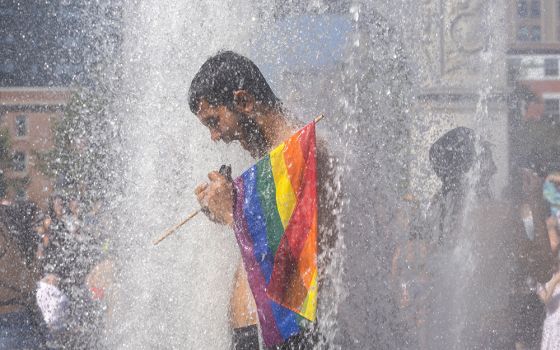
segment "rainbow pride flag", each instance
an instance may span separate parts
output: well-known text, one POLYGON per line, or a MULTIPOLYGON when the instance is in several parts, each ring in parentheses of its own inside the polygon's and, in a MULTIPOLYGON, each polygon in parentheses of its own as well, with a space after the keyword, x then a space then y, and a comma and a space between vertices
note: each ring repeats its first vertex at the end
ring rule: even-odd
POLYGON ((290 337, 300 332, 305 319, 314 322, 316 315, 317 293, 317 208, 315 123, 311 122, 265 156, 235 180, 236 200, 234 204, 234 230, 240 248, 251 289, 256 303, 263 339, 267 347, 280 344, 290 337))

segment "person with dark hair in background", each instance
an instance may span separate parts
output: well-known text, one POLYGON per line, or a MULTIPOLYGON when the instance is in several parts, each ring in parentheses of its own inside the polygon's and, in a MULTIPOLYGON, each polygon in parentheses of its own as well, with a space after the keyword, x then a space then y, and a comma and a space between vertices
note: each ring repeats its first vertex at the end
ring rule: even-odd
POLYGON ((547 226, 549 219, 549 207, 543 195, 543 183, 548 170, 555 158, 553 153, 532 151, 522 167, 513 168, 512 185, 508 192, 511 199, 511 204, 518 220, 517 248, 516 252, 517 260, 513 293, 511 300, 513 313, 514 337, 518 349, 532 349, 538 347, 541 340, 542 329, 544 314, 544 308, 537 293, 539 285, 545 285, 550 279, 555 269, 555 254, 548 232, 547 226))
POLYGON ((51 221, 48 234, 48 243, 44 248, 44 273, 56 275, 63 285, 68 280, 72 266, 72 259, 68 258, 71 253, 69 241, 69 233, 65 225, 63 220, 66 210, 65 200, 60 194, 53 194, 49 200, 48 214, 51 221))
POLYGON ((39 240, 32 230, 34 223, 39 212, 37 207, 29 203, 19 202, 13 205, 0 205, 0 349, 44 349, 44 336, 39 314, 34 298, 35 283, 38 277, 38 270, 35 257, 37 244, 39 240))
MULTIPOLYGON (((236 140, 253 158, 259 158, 288 138, 303 125, 288 117, 282 107, 282 103, 275 95, 257 66, 250 59, 230 51, 224 51, 210 57, 202 66, 192 81, 189 92, 189 108, 208 129, 212 140, 228 143, 236 140)), ((319 259, 319 295, 329 281, 325 273, 328 264, 329 254, 320 253, 332 246, 337 238, 336 214, 338 210, 338 186, 335 182, 336 160, 328 154, 323 143, 317 140, 317 179, 319 202, 318 233, 319 259)), ((255 309, 244 269, 240 263, 236 277, 231 304, 231 318, 233 329, 233 348, 238 349, 251 349, 258 348, 258 338, 255 309)), ((233 225, 233 184, 224 176, 215 171, 209 174, 210 183, 199 185, 195 192, 203 210, 212 221, 229 226, 233 225)), ((293 349, 303 349, 312 348, 314 343, 322 343, 316 322, 313 327, 303 334, 292 337, 280 348, 293 349)), ((322 302, 329 303, 320 295, 318 299, 318 323, 321 323, 322 302)))
POLYGON ((549 164, 543 188, 543 194, 550 207, 550 214, 547 220, 547 224, 548 234, 552 251, 555 258, 554 275, 552 279, 545 284, 540 284, 538 294, 545 306, 546 312, 546 317, 543 324, 541 350, 551 350, 560 348, 560 289, 557 284, 560 284, 560 271, 559 266, 560 260, 558 256, 560 239, 559 235, 560 221, 560 158, 549 164))
MULTIPOLYGON (((465 127, 459 127, 449 131, 439 138, 430 148, 429 157, 432 167, 442 183, 441 189, 434 197, 431 204, 432 219, 436 221, 431 229, 431 238, 441 245, 453 240, 452 234, 456 232, 455 228, 460 224, 461 216, 464 210, 466 196, 470 186, 468 174, 473 168, 477 160, 477 151, 475 147, 476 137, 473 130, 465 127)), ((490 146, 487 142, 482 142, 480 146, 480 175, 473 189, 476 200, 487 200, 492 198, 492 193, 490 187, 490 181, 497 169, 492 157, 490 146)))
POLYGON ((430 258, 432 263, 429 269, 433 282, 429 328, 431 343, 430 348, 440 349, 477 347, 497 349, 511 349, 520 330, 518 318, 520 302, 518 293, 514 292, 528 271, 538 281, 547 281, 550 277, 550 251, 546 234, 545 219, 542 215, 542 191, 534 180, 526 185, 527 200, 535 218, 534 240, 528 242, 518 208, 521 200, 505 203, 495 200, 490 189, 490 181, 496 170, 489 144, 479 139, 470 128, 456 128, 445 134, 433 144, 430 150, 430 160, 434 170, 442 182, 442 188, 434 198, 428 217, 426 234, 431 236, 430 258), (461 320, 460 327, 449 329, 443 325, 461 320))
POLYGON ((82 221, 80 208, 81 204, 79 198, 76 196, 69 196, 67 203, 67 207, 68 209, 66 213, 62 218, 66 227, 70 233, 77 235, 81 233, 80 231, 82 227, 82 221))

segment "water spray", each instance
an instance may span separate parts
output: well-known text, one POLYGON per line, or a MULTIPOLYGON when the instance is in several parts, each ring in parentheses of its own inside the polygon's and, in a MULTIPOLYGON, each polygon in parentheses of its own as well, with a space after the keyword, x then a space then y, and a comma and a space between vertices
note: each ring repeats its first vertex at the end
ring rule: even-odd
MULTIPOLYGON (((202 211, 206 208, 201 208, 194 211, 183 220, 174 226, 165 231, 158 239, 154 240, 153 245, 155 246, 165 239, 170 236, 202 211)), ((222 165, 220 168, 219 173, 224 176, 230 181, 232 181, 231 170, 231 165, 222 165)), ((325 116, 321 114, 314 119, 314 122, 317 123, 325 116)))

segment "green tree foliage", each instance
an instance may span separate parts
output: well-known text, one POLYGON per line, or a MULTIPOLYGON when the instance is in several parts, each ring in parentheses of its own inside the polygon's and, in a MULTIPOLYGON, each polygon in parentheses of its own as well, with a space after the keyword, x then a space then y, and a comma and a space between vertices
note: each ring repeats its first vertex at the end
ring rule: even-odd
POLYGON ((46 175, 56 180, 55 191, 63 195, 77 195, 86 201, 103 198, 106 185, 111 180, 110 157, 110 144, 115 135, 115 129, 107 111, 108 101, 100 94, 91 91, 83 90, 73 96, 66 107, 62 118, 56 121, 53 126, 54 144, 53 149, 45 153, 38 154, 40 170, 46 175))

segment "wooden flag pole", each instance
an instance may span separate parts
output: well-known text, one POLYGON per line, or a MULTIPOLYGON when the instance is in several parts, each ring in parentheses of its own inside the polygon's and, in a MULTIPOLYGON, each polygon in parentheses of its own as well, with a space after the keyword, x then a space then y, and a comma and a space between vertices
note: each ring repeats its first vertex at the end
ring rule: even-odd
POLYGON ((200 213, 201 209, 198 209, 190 214, 189 216, 182 221, 166 231, 163 235, 153 242, 154 246, 158 244, 172 234, 178 229, 181 227, 193 218, 199 213, 200 213))
MULTIPOLYGON (((159 244, 159 243, 171 235, 184 225, 202 211, 199 209, 193 212, 187 217, 185 219, 169 229, 157 239, 153 242, 154 247, 155 246, 159 244)), ((317 123, 323 119, 324 115, 322 114, 314 118, 315 123, 317 123)))

